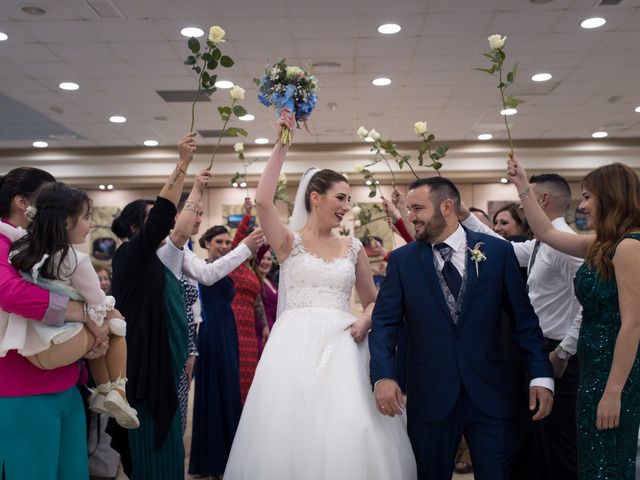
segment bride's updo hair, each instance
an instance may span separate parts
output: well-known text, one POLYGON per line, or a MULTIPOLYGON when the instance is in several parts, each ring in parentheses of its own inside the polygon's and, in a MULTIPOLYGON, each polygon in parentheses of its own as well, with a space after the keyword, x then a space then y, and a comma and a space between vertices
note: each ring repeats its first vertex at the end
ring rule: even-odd
POLYGON ((212 227, 211 227, 201 236, 199 240, 199 244, 202 248, 206 249, 206 243, 211 241, 215 237, 222 234, 230 234, 227 228, 221 225, 217 225, 212 227))
POLYGON ((346 177, 330 169, 322 169, 313 175, 310 180, 305 193, 305 207, 307 212, 311 214, 311 209, 310 194, 315 192, 321 195, 325 193, 332 188, 334 184, 342 182, 349 184, 346 177))

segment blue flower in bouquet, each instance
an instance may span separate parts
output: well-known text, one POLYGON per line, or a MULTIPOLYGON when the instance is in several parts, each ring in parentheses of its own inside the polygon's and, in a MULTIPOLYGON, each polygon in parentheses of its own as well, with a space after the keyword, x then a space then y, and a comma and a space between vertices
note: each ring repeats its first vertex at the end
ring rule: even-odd
MULTIPOLYGON (((259 88, 258 100, 267 107, 274 106, 278 116, 284 107, 294 113, 295 119, 299 126, 300 122, 305 123, 317 104, 318 81, 316 77, 310 74, 307 70, 297 66, 288 66, 284 59, 275 64, 267 66, 263 78, 253 80, 259 88)), ((289 130, 284 126, 280 140, 283 145, 289 145, 291 137, 289 130)))

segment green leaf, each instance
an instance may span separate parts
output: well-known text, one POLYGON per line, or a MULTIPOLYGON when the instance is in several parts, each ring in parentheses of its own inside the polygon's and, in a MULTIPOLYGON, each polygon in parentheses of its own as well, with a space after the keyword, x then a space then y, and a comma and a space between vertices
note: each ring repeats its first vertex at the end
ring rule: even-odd
POLYGON ((246 109, 243 107, 239 105, 238 105, 233 108, 233 112, 237 117, 241 117, 247 114, 248 113, 246 109))
POLYGON ((253 81, 256 85, 257 86, 259 87, 261 82, 259 78, 255 78, 254 76, 253 81))
POLYGON ((518 68, 518 64, 517 61, 514 65, 514 66, 511 73, 512 73, 512 81, 516 81, 515 80, 517 73, 518 68))
POLYGON ((422 154, 421 153, 418 157, 418 162, 419 166, 423 166, 424 160, 424 155, 422 154))
POLYGON ((184 62, 185 65, 195 65, 196 63, 196 59, 193 55, 189 55, 185 61, 184 62))
POLYGON ((213 70, 218 67, 218 62, 214 60, 209 60, 211 61, 207 62, 207 67, 209 70, 213 70))
POLYGON ((507 79, 507 83, 512 84, 514 80, 514 77, 513 72, 508 72, 506 77, 507 79))
POLYGON ((230 117, 232 112, 230 107, 224 106, 220 106, 222 107, 218 107, 218 111, 223 121, 227 121, 230 117))
POLYGON ((436 161, 440 159, 440 157, 438 153, 435 152, 431 154, 430 157, 433 161, 436 161))
POLYGON ((517 99, 513 97, 510 96, 506 98, 504 103, 506 108, 515 108, 519 105, 526 102, 517 99))
POLYGON ((214 86, 212 86, 201 90, 201 95, 208 96, 210 96, 218 89, 214 86))
POLYGON ((439 170, 443 165, 443 164, 439 162, 435 162, 432 164, 432 168, 436 169, 434 170, 439 170))
POLYGON ((494 55, 489 53, 483 53, 483 56, 492 60, 493 61, 494 59, 494 55))
POLYGON ((214 60, 219 61, 222 55, 221 51, 217 48, 214 48, 211 53, 213 61, 214 60))
POLYGON ((421 144, 418 151, 420 156, 424 155, 425 151, 426 153, 427 147, 425 143, 421 144))
POLYGON ((194 37, 190 37, 188 41, 188 47, 194 54, 199 52, 200 50, 200 42, 194 37))
POLYGON ((431 134, 427 137, 426 141, 429 142, 433 142, 435 139, 435 135, 431 134))
POLYGON ((368 196, 369 198, 373 198, 375 197, 377 192, 376 191, 375 186, 374 189, 369 192, 368 196))
POLYGON ((205 71, 202 74, 201 79, 201 83, 203 86, 208 84, 210 79, 210 75, 205 71))
POLYGON ((212 57, 211 53, 207 52, 201 55, 203 56, 201 57, 204 61, 208 61, 212 59, 212 57))
POLYGON ((498 84, 497 88, 500 89, 504 89, 507 85, 503 82, 502 82, 498 84))
POLYGON ((244 158, 244 154, 243 152, 239 152, 239 158, 240 160, 244 160, 245 156, 244 158))
POLYGON ((195 73, 200 74, 202 71, 201 67, 196 65, 192 68, 197 72, 195 73))
POLYGON ((504 62, 506 55, 502 49, 497 49, 496 52, 496 57, 499 57, 500 62, 504 62))
POLYGON ((484 72, 490 74, 491 74, 495 73, 495 69, 492 67, 491 69, 479 68, 474 68, 473 70, 484 72))
POLYGON ((248 134, 245 130, 241 128, 231 127, 226 130, 225 130, 224 134, 227 136, 235 136, 233 137, 240 136, 245 136, 245 138, 248 134))
POLYGON ((222 66, 226 68, 229 68, 233 66, 235 62, 229 57, 227 56, 222 56, 219 61, 222 66))
POLYGON ((438 146, 436 149, 436 151, 440 157, 441 157, 445 156, 446 152, 446 149, 442 146, 438 146))

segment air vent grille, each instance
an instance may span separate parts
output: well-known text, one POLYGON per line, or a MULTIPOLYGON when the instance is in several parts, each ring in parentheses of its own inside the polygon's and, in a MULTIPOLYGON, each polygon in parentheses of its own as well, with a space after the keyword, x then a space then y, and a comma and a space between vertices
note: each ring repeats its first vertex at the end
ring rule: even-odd
POLYGON ((209 130, 198 130, 198 133, 204 138, 218 138, 222 136, 225 137, 235 137, 235 135, 230 135, 226 134, 222 135, 223 131, 219 129, 213 129, 209 130))
MULTIPOLYGON (((169 103, 180 102, 192 102, 196 94, 196 90, 162 90, 157 92, 165 101, 169 103)), ((203 102, 211 102, 210 98, 206 96, 200 95, 196 101, 203 102)))
POLYGON ((596 6, 619 6, 626 0, 599 0, 596 6))
POLYGON ((112 1, 108 0, 87 0, 87 4, 96 14, 100 18, 124 18, 124 16, 120 10, 114 5, 112 1))

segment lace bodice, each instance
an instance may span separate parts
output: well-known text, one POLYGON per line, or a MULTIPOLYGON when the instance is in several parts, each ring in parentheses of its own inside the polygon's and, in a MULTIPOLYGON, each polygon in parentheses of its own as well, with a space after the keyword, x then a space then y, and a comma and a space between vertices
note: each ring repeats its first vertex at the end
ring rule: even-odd
POLYGON ((361 242, 356 238, 352 238, 352 244, 344 255, 329 261, 316 256, 304 248, 300 234, 295 231, 293 246, 290 254, 281 266, 280 275, 280 286, 285 288, 284 309, 278 309, 284 311, 296 308, 315 307, 331 308, 349 312, 350 299, 355 279, 355 267, 358 253, 362 246, 361 242))

